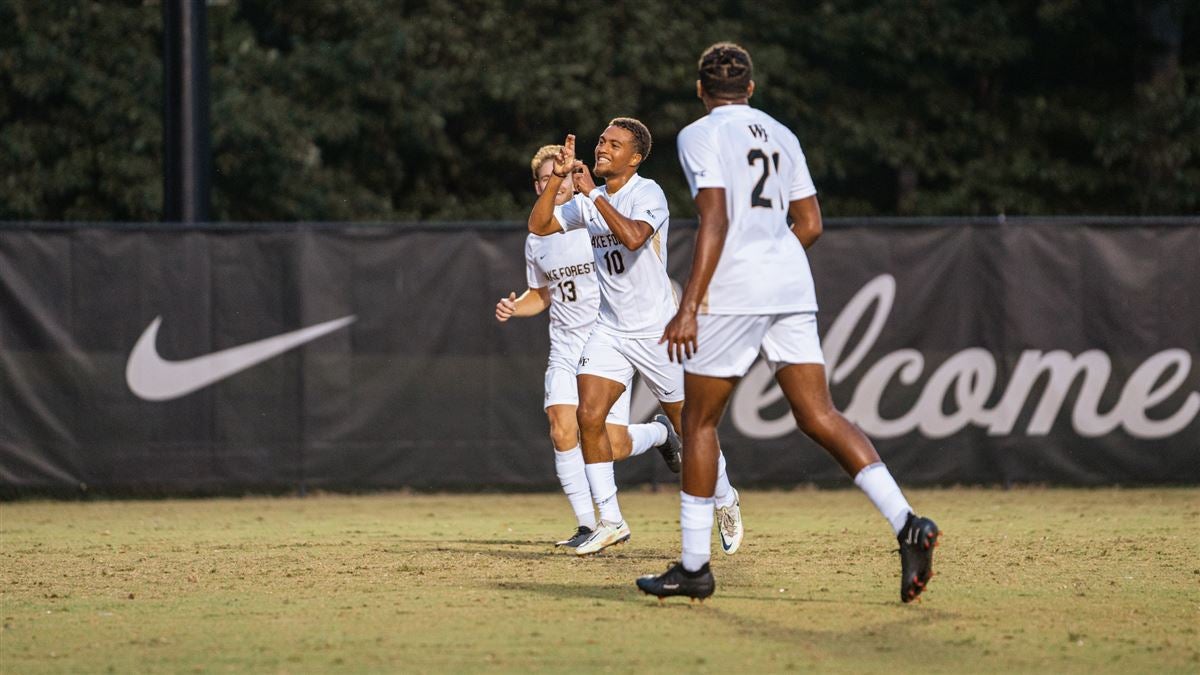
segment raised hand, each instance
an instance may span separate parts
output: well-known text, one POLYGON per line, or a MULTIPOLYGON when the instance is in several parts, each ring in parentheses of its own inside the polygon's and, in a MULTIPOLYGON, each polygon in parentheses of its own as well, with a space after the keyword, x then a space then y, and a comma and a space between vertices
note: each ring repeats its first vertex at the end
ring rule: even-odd
POLYGON ((496 319, 500 322, 505 322, 516 312, 516 301, 517 297, 515 292, 511 292, 507 298, 501 298, 496 307, 495 313, 496 319))
POLYGON ((597 187, 589 169, 583 162, 576 160, 574 164, 572 178, 574 182, 575 189, 584 195, 589 195, 591 191, 597 187))
POLYGON ((560 178, 567 178, 573 169, 576 162, 575 155, 575 136, 572 134, 568 134, 563 144, 562 148, 556 155, 554 159, 553 173, 560 178))

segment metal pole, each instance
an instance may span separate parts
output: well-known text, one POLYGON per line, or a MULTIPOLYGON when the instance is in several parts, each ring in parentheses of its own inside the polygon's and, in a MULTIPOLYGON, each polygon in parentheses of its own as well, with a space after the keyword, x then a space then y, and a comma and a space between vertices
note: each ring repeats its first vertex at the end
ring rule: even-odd
POLYGON ((163 0, 164 129, 164 195, 163 220, 170 222, 204 222, 210 219, 209 205, 211 150, 209 122, 209 79, 207 53, 206 0, 163 0))

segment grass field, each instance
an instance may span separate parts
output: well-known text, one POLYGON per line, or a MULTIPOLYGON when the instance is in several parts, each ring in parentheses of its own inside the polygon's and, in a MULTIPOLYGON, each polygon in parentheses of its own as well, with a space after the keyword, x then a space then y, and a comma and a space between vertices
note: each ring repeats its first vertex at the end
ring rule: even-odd
POLYGON ((634 590, 635 576, 660 571, 677 553, 677 494, 625 491, 621 503, 634 532, 631 544, 588 560, 557 553, 546 544, 571 530, 561 495, 415 495, 70 503, 0 503, 0 671, 7 673, 76 672, 350 672, 475 671, 739 672, 832 670, 854 672, 1200 672, 1200 489, 1124 490, 912 490, 909 497, 945 531, 930 589, 920 604, 898 603, 898 562, 887 526, 858 491, 745 492, 741 498, 748 533, 741 553, 715 560, 718 594, 707 603, 659 602, 634 590))

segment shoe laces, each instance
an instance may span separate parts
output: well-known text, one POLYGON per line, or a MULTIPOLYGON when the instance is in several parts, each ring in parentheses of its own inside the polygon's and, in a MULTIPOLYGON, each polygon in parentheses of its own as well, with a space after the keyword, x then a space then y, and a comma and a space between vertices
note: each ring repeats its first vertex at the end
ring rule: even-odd
POLYGON ((733 507, 723 507, 718 510, 719 525, 722 530, 727 531, 733 531, 736 526, 736 519, 733 511, 733 507))

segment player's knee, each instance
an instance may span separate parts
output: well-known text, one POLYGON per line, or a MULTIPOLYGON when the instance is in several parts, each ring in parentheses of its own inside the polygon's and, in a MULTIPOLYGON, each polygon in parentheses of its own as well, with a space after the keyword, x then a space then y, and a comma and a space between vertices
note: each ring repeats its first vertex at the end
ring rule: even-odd
POLYGON ((701 410, 692 410, 685 408, 682 417, 682 423, 685 434, 702 433, 714 431, 718 425, 721 417, 719 410, 714 413, 708 414, 701 410))
POLYGON ((575 447, 578 443, 578 431, 573 419, 568 422, 552 419, 550 425, 550 437, 555 448, 561 450, 566 450, 575 447))
POLYGON ((577 410, 577 422, 578 426, 581 431, 591 431, 604 430, 608 411, 604 410, 602 406, 581 403, 577 410))

